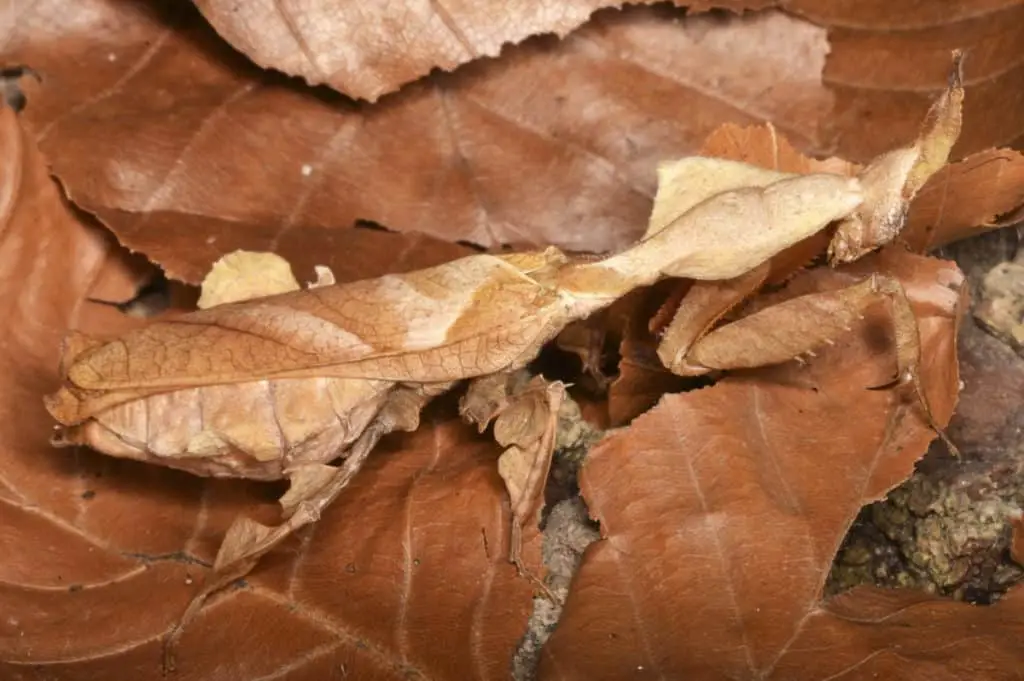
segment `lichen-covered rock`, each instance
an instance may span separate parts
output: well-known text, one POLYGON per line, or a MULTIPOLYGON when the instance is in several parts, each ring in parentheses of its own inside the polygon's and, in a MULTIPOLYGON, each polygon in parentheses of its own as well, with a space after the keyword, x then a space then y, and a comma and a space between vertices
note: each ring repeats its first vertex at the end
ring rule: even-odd
MULTIPOLYGON (((832 594, 866 583, 895 587, 911 587, 983 604, 997 599, 1009 586, 1024 577, 1024 567, 1010 559, 1009 552, 1013 520, 1024 506, 1024 434, 1024 360, 1002 341, 985 333, 979 325, 965 323, 960 336, 961 374, 964 386, 949 434, 965 456, 962 460, 951 457, 941 444, 934 445, 913 476, 880 502, 865 508, 848 535, 831 571, 825 592, 832 594)), ((1005 233, 997 233, 956 246, 956 257, 975 287, 975 300, 983 299, 988 287, 982 275, 1013 254, 1005 233)), ((1024 281, 1009 287, 1024 290, 1024 281)))

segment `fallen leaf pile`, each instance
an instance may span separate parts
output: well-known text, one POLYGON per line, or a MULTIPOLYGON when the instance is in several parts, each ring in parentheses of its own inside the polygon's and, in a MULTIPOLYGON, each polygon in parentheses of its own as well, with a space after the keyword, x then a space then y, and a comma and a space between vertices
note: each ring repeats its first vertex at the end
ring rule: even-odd
MULTIPOLYGON (((700 153, 791 173, 853 173, 881 152, 912 142, 928 104, 945 88, 951 49, 966 51, 964 127, 952 159, 915 196, 901 241, 848 266, 819 267, 829 234, 817 234, 778 255, 755 279, 726 286, 675 280, 640 292, 563 335, 558 345, 583 357, 589 378, 569 352, 554 359, 585 415, 611 430, 584 455, 578 490, 602 536, 585 550, 554 632, 518 679, 1014 679, 1024 667, 1024 592, 1015 587, 991 607, 972 606, 913 591, 861 587, 826 599, 822 592, 832 561, 857 513, 908 478, 934 438, 909 390, 871 388, 890 383, 896 365, 887 305, 872 306, 848 334, 812 359, 692 381, 665 372, 655 349, 684 292, 746 300, 743 315, 799 295, 851 285, 874 273, 889 274, 905 287, 922 332, 922 383, 938 423, 948 423, 959 395, 956 336, 965 303, 963 275, 954 264, 922 253, 1020 220, 1024 197, 1024 60, 1024 6, 1017 0, 966 0, 956 3, 737 0, 629 7, 599 2, 485 4, 293 2, 45 0, 11 5, 0 13, 3 97, 0 126, 0 448, 0 679, 159 679, 161 642, 203 580, 229 524, 239 513, 273 524, 278 484, 206 480, 157 466, 49 446, 53 425, 41 398, 57 389, 62 340, 70 330, 110 336, 148 322, 121 311, 153 285, 154 262, 171 282, 170 314, 195 304, 194 286, 220 257, 240 249, 283 255, 298 282, 317 281, 321 264, 343 282, 431 266, 483 249, 549 245, 598 254, 630 245, 648 230, 661 162, 700 153)), ((512 510, 498 464, 501 446, 460 421, 451 402, 430 406, 417 432, 388 436, 324 518, 271 553, 247 579, 211 600, 180 642, 176 679, 509 679, 540 598, 507 560, 512 510)), ((526 527, 522 560, 537 569, 552 556, 546 529, 526 527)))

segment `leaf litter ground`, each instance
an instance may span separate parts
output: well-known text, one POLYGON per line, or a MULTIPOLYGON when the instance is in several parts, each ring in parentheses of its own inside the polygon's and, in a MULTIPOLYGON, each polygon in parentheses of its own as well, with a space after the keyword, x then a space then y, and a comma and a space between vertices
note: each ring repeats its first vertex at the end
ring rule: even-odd
MULTIPOLYGON (((868 328, 802 371, 790 368, 729 379, 712 388, 668 399, 629 429, 600 444, 580 484, 607 537, 588 552, 560 629, 543 656, 542 677, 582 676, 593 660, 609 661, 602 673, 627 669, 631 678, 681 670, 705 678, 909 677, 923 672, 1005 679, 1018 664, 1022 606, 1017 590, 990 609, 971 608, 912 593, 859 590, 822 603, 818 596, 833 554, 858 507, 903 480, 923 447, 866 464, 855 457, 814 457, 826 444, 803 425, 798 409, 848 426, 851 438, 879 437, 877 414, 902 413, 909 405, 890 393, 857 393, 856 409, 877 410, 865 429, 828 398, 870 385, 890 370, 885 324, 868 328), (729 457, 700 456, 700 445, 667 450, 679 421, 711 431, 729 457), (773 404, 761 448, 779 456, 757 457, 747 444, 753 392, 773 404), (689 508, 665 483, 680 478, 707 501, 689 508), (821 485, 839 472, 863 484, 825 495, 821 485), (621 479, 634 476, 650 491, 644 495, 624 492, 621 479), (639 451, 667 461, 654 471, 633 459, 639 451), (657 561, 643 561, 644 542, 662 543, 657 561), (703 400, 722 400, 731 414, 716 413, 703 400)), ((316 191, 302 192, 308 153, 263 178, 226 176, 222 185, 191 169, 224 157, 225 149, 194 147, 192 131, 250 130, 217 173, 245 168, 282 129, 315 147, 332 138, 357 150, 344 135, 373 122, 339 124, 336 100, 308 97, 247 67, 195 29, 97 1, 98 16, 116 19, 118 46, 89 50, 98 82, 60 58, 99 33, 95 28, 39 58, 17 52, 33 35, 9 42, 8 55, 46 66, 66 100, 47 111, 44 96, 26 113, 71 197, 100 217, 119 237, 194 282, 217 256, 241 246, 281 250, 308 269, 339 244, 369 240, 353 264, 352 278, 380 274, 379 253, 398 253, 404 270, 453 258, 456 238, 488 243, 477 231, 481 205, 503 240, 553 241, 594 250, 627 242, 644 219, 653 183, 652 160, 692 151, 721 119, 712 103, 699 104, 708 124, 693 130, 649 133, 639 155, 610 147, 596 122, 566 131, 513 116, 519 125, 612 157, 626 187, 647 185, 648 198, 622 201, 602 189, 581 201, 586 217, 607 220, 594 234, 558 233, 576 180, 543 197, 512 195, 498 186, 482 205, 466 201, 437 216, 391 214, 394 206, 418 205, 415 194, 382 197, 377 213, 347 199, 314 212, 316 191), (166 116, 169 104, 189 115, 133 140, 124 136, 129 111, 141 122, 166 116), (401 234, 346 229, 355 218, 376 219, 401 234), (320 122, 306 114, 295 129, 282 113, 306 107, 330 113, 320 122), (188 90, 149 90, 160 70, 188 90), (549 225, 535 223, 536 201, 551 202, 549 225), (224 125, 247 117, 250 108, 274 123, 224 125), (401 233, 450 224, 431 238, 401 233), (252 93, 272 95, 238 109, 252 93), (216 201, 231 194, 241 212, 216 201), (169 148, 144 142, 170 139, 169 148), (517 205, 535 206, 520 218, 517 205)), ((154 669, 159 637, 181 608, 238 510, 272 518, 272 489, 211 482, 84 453, 57 458, 45 443, 50 428, 37 397, 53 387, 58 339, 66 328, 113 331, 131 323, 88 301, 110 270, 124 273, 123 259, 100 234, 83 229, 63 205, 29 139, 8 115, 4 127, 8 185, 15 186, 2 244, 20 297, 12 299, 4 404, 4 531, 23 551, 5 565, 3 645, 5 666, 23 677, 106 678, 115 664, 135 669, 142 679, 154 669)), ((320 526, 283 549, 250 583, 216 602, 185 643, 181 678, 208 678, 232 650, 231 671, 253 678, 322 678, 328 675, 501 679, 531 606, 530 589, 503 560, 507 515, 493 462, 498 450, 439 417, 424 432, 393 440, 364 476, 320 526)), ((999 199, 991 205, 946 201, 957 175, 921 193, 938 198, 937 216, 923 224, 969 231, 1020 204, 1019 154, 993 150, 968 165, 963 192, 999 199)), ((896 254, 888 266, 916 288, 931 325, 931 362, 952 352, 943 264, 896 254)), ((501 78, 503 63, 528 76, 546 59, 567 60, 546 47, 459 74, 474 94, 521 96, 522 78, 501 78)), ((576 50, 666 30, 639 11, 631 18, 598 22, 577 37, 576 50)), ((630 117, 679 122, 680 102, 669 101, 670 114, 609 107, 624 131, 642 129, 630 117)), ((393 130, 423 109, 394 100, 377 109, 393 130)), ((493 168, 529 169, 533 160, 575 157, 530 151, 493 161, 493 168)), ((469 141, 494 129, 464 118, 452 137, 469 141)), ((61 24, 53 3, 37 3, 32 11, 52 28, 61 24)), ((785 111, 760 109, 733 120, 786 119, 785 111)), ((815 125, 793 121, 794 137, 815 143, 815 125)), ((463 151, 451 157, 475 169, 488 167, 463 151)), ((954 385, 939 365, 933 385, 954 385)), ((443 85, 421 95, 446 101, 443 85)), ((579 83, 568 79, 567 95, 582 96, 579 83)), ((792 284, 819 285, 813 272, 792 284)), ((428 163, 420 157, 411 165, 417 176, 428 163)), ((537 561, 539 537, 527 545, 537 561)), ((443 175, 416 190, 448 182, 443 175)), ((913 428, 902 437, 929 438, 913 428)), ((973 128, 1002 134, 1000 125, 973 128)))

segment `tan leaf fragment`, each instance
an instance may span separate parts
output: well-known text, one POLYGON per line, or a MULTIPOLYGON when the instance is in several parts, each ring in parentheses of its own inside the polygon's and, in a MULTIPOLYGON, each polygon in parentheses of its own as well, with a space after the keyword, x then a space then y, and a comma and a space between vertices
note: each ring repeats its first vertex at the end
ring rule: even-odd
POLYGON ((228 303, 273 295, 296 290, 300 287, 287 260, 276 254, 268 252, 254 252, 239 250, 228 254, 219 259, 213 266, 202 282, 202 291, 197 305, 200 310, 228 303))
POLYGON ((302 501, 314 495, 325 487, 334 476, 337 471, 334 467, 322 464, 313 463, 296 466, 291 472, 289 488, 279 500, 282 510, 282 516, 287 519, 293 515, 302 501))
POLYGON ((537 527, 539 519, 538 513, 543 505, 543 492, 550 468, 558 434, 559 414, 566 397, 565 385, 560 382, 548 382, 541 376, 531 376, 526 370, 509 373, 499 373, 473 380, 460 402, 460 412, 464 419, 476 425, 481 433, 494 421, 493 438, 505 449, 498 461, 498 471, 504 482, 509 495, 513 516, 513 526, 510 559, 520 566, 518 541, 524 527, 537 527))

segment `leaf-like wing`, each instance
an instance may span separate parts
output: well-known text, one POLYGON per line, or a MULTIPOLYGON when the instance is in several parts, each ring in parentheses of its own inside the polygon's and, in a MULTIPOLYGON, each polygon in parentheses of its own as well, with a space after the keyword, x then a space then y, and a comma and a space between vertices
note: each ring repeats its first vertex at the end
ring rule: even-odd
POLYGON ((456 380, 501 370, 522 357, 528 361, 565 312, 553 290, 529 275, 564 257, 556 251, 510 256, 475 255, 432 268, 337 286, 317 288, 220 306, 158 322, 103 343, 79 337, 68 343, 64 360, 67 385, 51 402, 51 410, 65 423, 86 417, 91 411, 155 392, 268 378, 305 377, 361 378, 424 383, 456 380))

